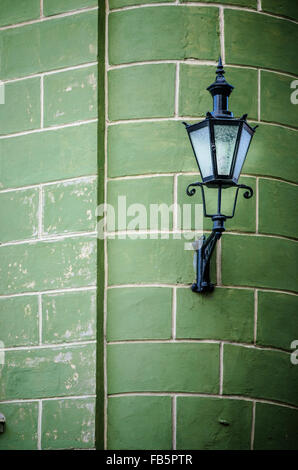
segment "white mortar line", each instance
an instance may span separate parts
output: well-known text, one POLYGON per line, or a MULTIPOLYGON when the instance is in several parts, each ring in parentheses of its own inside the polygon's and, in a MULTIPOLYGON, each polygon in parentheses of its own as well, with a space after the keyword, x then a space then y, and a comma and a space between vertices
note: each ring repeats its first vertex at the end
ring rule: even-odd
POLYGON ((0 400, 0 404, 4 404, 25 403, 37 403, 46 401, 50 401, 71 400, 76 400, 90 398, 96 398, 96 395, 92 394, 94 395, 82 395, 68 396, 64 396, 41 398, 18 398, 11 400, 0 400))
MULTIPOLYGON (((142 123, 153 122, 174 121, 178 122, 188 120, 192 120, 198 122, 204 121, 204 116, 180 116, 176 117, 151 118, 143 118, 125 119, 112 121, 108 121, 107 124, 109 126, 120 125, 131 124, 142 123)), ((261 124, 275 126, 284 128, 298 132, 298 129, 294 127, 280 123, 265 121, 259 121, 256 119, 248 119, 247 122, 250 123, 260 122, 261 124)))
POLYGON ((259 177, 257 177, 256 180, 256 187, 255 185, 256 191, 256 234, 259 235, 259 177))
MULTIPOLYGON (((128 180, 149 178, 160 177, 191 176, 195 176, 199 177, 199 173, 196 171, 190 172, 192 171, 187 171, 183 172, 175 172, 155 173, 151 173, 131 175, 120 176, 114 177, 107 177, 108 182, 111 181, 117 181, 128 180)), ((293 182, 282 178, 265 175, 259 174, 258 175, 254 174, 246 174, 248 173, 242 174, 241 172, 241 177, 252 178, 259 178, 271 180, 279 182, 283 182, 294 186, 298 186, 298 183, 293 182)), ((29 186, 25 186, 20 188, 14 188, 10 189, 0 190, 0 192, 6 192, 12 190, 24 189, 33 187, 39 185, 33 185, 29 186)), ((58 183, 61 181, 70 181, 68 180, 58 180, 58 181, 47 183, 43 183, 49 185, 58 183)), ((95 176, 91 175, 84 178, 90 178, 95 176)), ((72 178, 75 180, 79 178, 72 178)))
POLYGON ((151 287, 171 288, 190 288, 190 284, 182 284, 176 285, 178 284, 162 283, 139 283, 135 284, 133 283, 130 283, 126 284, 111 285, 106 288, 110 289, 125 288, 130 288, 134 287, 139 288, 146 287, 153 288, 151 287))
MULTIPOLYGON (((163 339, 165 340, 160 339, 128 340, 117 340, 106 342, 110 346, 118 345, 139 344, 179 344, 177 343, 184 344, 220 344, 220 340, 206 339, 180 339, 176 338, 175 340, 171 339, 163 339)), ((233 343, 231 344, 235 344, 237 343, 233 343)))
POLYGON ((259 350, 266 351, 278 352, 287 354, 291 354, 291 351, 285 350, 281 348, 265 346, 257 345, 249 343, 236 342, 225 340, 223 342, 224 346, 226 344, 234 346, 241 347, 249 349, 259 350))
POLYGON ((262 11, 261 0, 257 0, 257 9, 258 11, 262 11))
MULTIPOLYGON (((257 345, 250 343, 243 343, 230 341, 226 340, 202 339, 194 339, 176 338, 175 340, 171 339, 161 340, 162 339, 126 340, 120 340, 110 341, 106 343, 110 346, 118 345, 139 344, 189 344, 211 344, 226 345, 230 345, 243 348, 263 351, 267 351, 283 353, 289 355, 293 352, 284 349, 273 347, 257 345)), ((221 358, 222 360, 224 352, 222 350, 221 358)), ((223 375, 223 368, 220 374, 223 375)))
POLYGON ((53 349, 57 349, 70 347, 86 345, 92 344, 96 344, 96 340, 88 340, 84 341, 79 341, 66 343, 66 342, 62 343, 58 343, 52 344, 53 343, 37 345, 25 346, 9 347, 0 349, 2 351, 8 352, 13 351, 29 351, 34 350, 53 349))
POLYGON ((16 293, 12 294, 6 294, 0 295, 0 300, 3 299, 7 299, 16 297, 31 296, 36 296, 40 294, 44 295, 67 294, 67 293, 76 292, 87 291, 96 290, 98 286, 87 286, 85 287, 78 287, 57 289, 41 291, 23 292, 16 293))
POLYGON ((7 79, 3 79, 2 82, 6 84, 7 84, 28 80, 35 78, 43 78, 51 75, 55 75, 60 73, 78 70, 91 67, 96 66, 98 65, 98 61, 92 61, 94 62, 90 62, 77 65, 73 66, 62 67, 57 69, 55 69, 48 71, 31 74, 20 77, 7 79))
POLYGON ((258 69, 258 122, 261 122, 261 69, 258 69))
MULTIPOLYGON (((107 177, 107 181, 109 182, 116 181, 135 180, 140 179, 145 179, 159 177, 173 177, 178 176, 178 173, 174 172, 166 172, 164 173, 148 173, 144 174, 130 175, 114 177, 107 177)), ((183 175, 198 175, 198 173, 196 172, 191 172, 190 174, 188 173, 180 173, 183 175)))
POLYGON ((254 343, 256 346, 257 336, 257 329, 258 311, 258 289, 255 289, 254 292, 254 343))
POLYGON ((147 3, 136 5, 127 6, 115 8, 110 10, 110 13, 120 12, 122 11, 138 9, 143 8, 158 7, 163 6, 170 7, 168 6, 174 7, 178 5, 177 0, 174 0, 172 3, 159 2, 157 3, 152 4, 147 3))
POLYGON ((219 9, 219 17, 220 35, 220 40, 221 56, 223 64, 224 66, 225 64, 225 48, 224 29, 224 9, 225 8, 221 7, 219 9))
POLYGON ((77 127, 82 125, 86 125, 92 123, 96 123, 98 122, 98 118, 94 118, 94 119, 79 121, 74 122, 67 124, 52 126, 41 129, 39 128, 31 130, 12 133, 10 134, 6 134, 0 135, 0 139, 5 139, 23 136, 40 133, 44 132, 51 131, 73 127, 77 127))
POLYGON ((176 450, 176 437, 177 433, 176 428, 177 430, 177 397, 174 395, 172 398, 172 450, 176 450))
POLYGON ((43 128, 44 126, 44 78, 42 75, 40 78, 40 128, 43 128))
POLYGON ((242 232, 230 231, 227 230, 226 233, 228 233, 230 235, 239 236, 243 235, 252 237, 263 238, 272 238, 284 240, 288 240, 293 242, 297 242, 298 241, 296 238, 292 237, 288 237, 280 235, 270 234, 242 232))
POLYGON ((280 406, 286 408, 297 410, 298 406, 293 405, 277 401, 273 401, 265 399, 255 397, 251 397, 239 395, 225 395, 202 393, 188 392, 126 392, 124 393, 119 393, 109 394, 109 398, 115 398, 135 396, 158 396, 162 397, 166 396, 173 397, 187 397, 210 398, 216 398, 234 400, 240 400, 249 402, 253 403, 253 402, 266 404, 280 406))
POLYGON ((48 401, 66 400, 74 400, 81 399, 96 398, 96 394, 83 394, 81 395, 67 396, 49 397, 45 398, 41 398, 41 402, 48 401))
POLYGON ((44 17, 43 6, 43 0, 40 0, 40 18, 43 18, 44 17))
POLYGON ((176 322, 177 304, 177 289, 175 286, 172 290, 172 338, 175 342, 176 338, 176 322))
POLYGON ((224 365, 223 361, 224 351, 224 343, 222 342, 220 342, 219 367, 219 395, 222 395, 223 393, 223 369, 224 365))
POLYGON ((75 10, 58 14, 57 15, 49 16, 43 16, 37 19, 22 22, 0 27, 0 31, 8 30, 18 28, 29 25, 37 24, 62 18, 80 14, 96 10, 98 10, 98 6, 94 6, 96 7, 83 8, 79 10, 75 10))
MULTIPOLYGON (((278 19, 285 20, 289 21, 293 23, 297 23, 297 21, 293 19, 287 17, 272 13, 265 12, 261 10, 257 10, 252 8, 237 6, 230 4, 224 4, 222 5, 217 3, 195 2, 189 2, 186 4, 178 4, 181 7, 187 7, 191 6, 200 7, 207 7, 220 8, 221 6, 227 9, 249 12, 271 17, 278 19)), ((156 7, 161 6, 172 7, 178 5, 175 3, 156 3, 154 4, 146 4, 140 5, 126 6, 118 8, 111 10, 111 13, 121 11, 137 9, 142 8, 156 7)))
POLYGON ((38 217, 38 239, 42 239, 43 229, 43 206, 44 200, 43 189, 42 185, 39 185, 39 198, 38 217))
MULTIPOLYGON (((284 294, 296 296, 298 296, 298 293, 291 291, 283 290, 279 289, 267 288, 263 288, 257 287, 258 291, 263 292, 268 292, 284 294)), ((256 289, 254 287, 242 286, 226 285, 218 286, 218 288, 238 289, 247 290, 252 290, 256 289)))
POLYGON ((40 293, 38 296, 38 309, 39 327, 39 344, 41 347, 42 343, 42 296, 40 293))
MULTIPOLYGON (((298 186, 298 183, 292 182, 282 178, 268 176, 258 175, 256 176, 262 179, 270 180, 283 183, 294 186, 298 186)), ((253 175, 249 175, 249 177, 251 176, 253 175)), ((242 176, 244 176, 243 174, 242 176)))
MULTIPOLYGON (((188 289, 191 287, 191 283, 185 284, 181 284, 159 283, 125 283, 121 284, 117 284, 108 286, 108 289, 126 288, 158 287, 164 287, 171 288, 175 287, 179 289, 188 289)), ((259 288, 258 286, 258 291, 267 292, 278 293, 296 296, 298 296, 298 293, 290 291, 277 289, 267 288, 259 288)), ((224 285, 220 286, 217 286, 217 288, 227 289, 231 289, 244 290, 254 291, 255 287, 251 286, 224 285)), ((13 295, 18 295, 17 293, 13 295)), ((33 294, 28 294, 31 295, 33 294)))
POLYGON ((254 449, 254 445, 255 429, 255 425, 256 407, 256 402, 257 401, 253 400, 252 411, 252 422, 251 433, 251 437, 250 450, 252 450, 254 449))
MULTIPOLYGON (((129 62, 118 64, 110 65, 107 67, 108 71, 133 67, 151 65, 174 64, 183 64, 191 66, 212 66, 216 67, 218 63, 217 61, 199 59, 188 58, 179 60, 173 59, 165 59, 155 60, 139 61, 129 62)), ((253 70, 257 71, 260 70, 285 76, 290 77, 297 78, 298 76, 296 74, 279 70, 269 68, 250 65, 243 64, 239 64, 225 63, 226 68, 233 68, 253 70)), ((52 72, 46 72, 43 74, 49 74, 52 72)), ((19 80, 18 78, 13 80, 19 80)))
POLYGON ((0 194, 18 191, 22 191, 30 189, 34 189, 46 187, 60 184, 76 182, 92 182, 96 180, 97 179, 97 175, 88 175, 86 176, 81 176, 69 178, 53 181, 42 183, 38 183, 30 185, 27 185, 19 187, 13 187, 0 190, 0 194))
POLYGON ((221 6, 225 6, 226 8, 238 10, 243 11, 247 11, 255 13, 258 11, 255 9, 244 7, 239 7, 232 5, 228 5, 226 4, 222 5, 218 3, 209 3, 196 1, 184 3, 180 3, 176 0, 174 4, 174 2, 169 3, 169 2, 165 3, 163 2, 157 3, 151 4, 153 3, 146 3, 139 5, 135 5, 125 6, 117 8, 111 10, 111 13, 122 11, 131 10, 142 8, 150 8, 163 6, 168 7, 174 7, 178 5, 182 7, 186 8, 190 6, 201 7, 205 7, 220 8, 221 6))
MULTIPOLYGON (((157 122, 155 123, 166 121, 179 121, 177 122, 188 120, 193 120, 197 122, 205 120, 203 116, 173 116, 175 117, 153 118, 144 118, 124 119, 112 121, 108 121, 107 124, 108 127, 118 125, 142 123, 157 122)), ((284 128, 298 132, 298 129, 294 127, 280 123, 271 122, 265 121, 259 121, 255 119, 248 119, 247 122, 250 123, 260 122, 261 124, 284 128)), ((50 129, 52 128, 47 128, 50 129)))
POLYGON ((173 230, 178 230, 178 174, 174 174, 173 187, 173 205, 174 209, 173 212, 173 230))
MULTIPOLYGON (((107 366, 107 310, 108 276, 108 253, 107 240, 105 237, 104 242, 104 295, 103 318, 103 360, 104 392, 104 414, 103 418, 104 422, 104 449, 107 449, 107 433, 108 411, 108 389, 107 366)), ((106 4, 105 12, 105 58, 104 56, 105 64, 104 80, 105 86, 105 117, 104 152, 104 158, 105 162, 104 167, 104 203, 108 203, 108 178, 107 180, 108 172, 108 134, 107 130, 108 114, 108 73, 107 71, 109 66, 108 55, 108 35, 109 5, 109 0, 105 0, 105 6, 106 4)))
POLYGON ((48 235, 49 236, 44 236, 40 238, 25 239, 23 240, 7 242, 0 244, 0 248, 10 246, 29 244, 34 244, 44 242, 52 242, 59 241, 72 238, 77 238, 82 237, 93 236, 97 235, 97 231, 92 231, 88 232, 76 232, 61 234, 56 234, 52 236, 48 235))
POLYGON ((69 400, 76 399, 96 398, 96 394, 89 394, 91 395, 86 395, 66 396, 49 397, 41 398, 33 398, 23 399, 21 398, 9 400, 0 400, 0 404, 29 403, 35 403, 47 401, 69 400))
POLYGON ((42 401, 40 400, 38 400, 38 416, 37 435, 37 449, 40 450, 42 449, 41 444, 42 426, 42 401))
MULTIPOLYGON (((268 125, 272 126, 279 127, 298 132, 298 129, 292 126, 287 125, 275 122, 271 122, 263 120, 262 120, 259 122, 263 125, 268 125)), ((247 121, 250 122, 254 122, 256 121, 250 120, 247 121)))
POLYGON ((174 107, 175 111, 174 110, 174 115, 176 118, 179 114, 179 95, 180 77, 180 65, 178 61, 176 64, 176 68, 175 87, 175 103, 174 107))

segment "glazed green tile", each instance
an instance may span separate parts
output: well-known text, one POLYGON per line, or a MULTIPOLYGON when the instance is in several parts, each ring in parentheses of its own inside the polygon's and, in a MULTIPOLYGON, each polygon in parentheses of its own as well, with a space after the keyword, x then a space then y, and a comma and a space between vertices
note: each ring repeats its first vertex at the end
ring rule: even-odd
POLYGON ((109 64, 117 64, 151 60, 195 58, 212 60, 218 58, 219 46, 218 9, 182 6, 178 8, 174 6, 162 6, 154 8, 140 8, 111 13, 109 17, 109 64))
POLYGON ((248 155, 243 168, 242 173, 276 177, 285 179, 289 181, 297 182, 298 166, 296 157, 296 151, 297 131, 280 127, 273 125, 260 125, 256 132, 249 150, 248 155))
POLYGON ((28 190, 15 191, 4 193, 0 193, 0 218, 1 222, 0 229, 0 241, 1 243, 36 237, 38 232, 38 219, 39 197, 39 189, 26 189, 28 190))
POLYGON ((42 408, 42 430, 41 443, 42 449, 48 450, 55 449, 76 449, 93 448, 95 439, 95 398, 83 398, 81 399, 74 399, 43 401, 42 408))
POLYGON ((252 404, 248 402, 237 400, 231 400, 215 398, 189 397, 177 397, 177 449, 210 450, 250 450, 252 414, 252 404))
POLYGON ((184 125, 178 121, 163 121, 161 122, 151 122, 113 125, 108 127, 108 141, 109 163, 108 168, 109 176, 112 177, 153 173, 163 173, 185 171, 196 171, 197 166, 195 162, 184 125))
POLYGON ((222 239, 222 281, 224 285, 252 286, 294 291, 297 291, 297 243, 293 241, 271 237, 253 236, 245 236, 225 234, 222 239))
POLYGON ((149 239, 142 239, 140 235, 136 240, 132 238, 108 240, 109 278, 109 284, 146 283, 191 283, 195 276, 193 265, 193 251, 184 251, 184 244, 190 242, 183 239, 177 240, 171 238, 167 239, 149 239))
POLYGON ((46 76, 44 79, 44 113, 45 111, 44 124, 46 127, 54 125, 64 124, 82 120, 86 120, 96 118, 97 114, 97 66, 90 67, 63 72, 46 76))
POLYGON ((43 10, 44 16, 49 16, 73 10, 77 10, 83 8, 93 7, 98 5, 98 0, 44 0, 43 10))
POLYGON ((38 320, 39 316, 38 309, 38 300, 37 296, 18 296, 20 297, 4 298, 0 298, 0 341, 2 341, 5 347, 11 347, 37 345, 39 341, 39 325, 38 320))
POLYGON ((265 346, 269 346, 292 351, 291 346, 292 342, 298 337, 298 324, 297 320, 298 304, 297 297, 292 295, 270 292, 258 291, 258 312, 257 335, 257 344, 265 346))
POLYGON ((1 434, 0 443, 0 450, 10 450, 14 451, 19 450, 37 450, 38 446, 38 403, 34 402, 21 403, 1 403, 0 408, 6 419, 5 432, 1 434))
POLYGON ((86 178, 75 181, 65 182, 48 186, 44 188, 44 203, 43 230, 44 234, 50 234, 82 231, 83 232, 91 231, 95 229, 96 220, 95 215, 97 199, 97 184, 95 179, 90 179, 86 178))
POLYGON ((107 371, 109 379, 108 384, 108 393, 141 392, 189 392, 218 393, 219 381, 219 344, 167 343, 128 343, 108 345, 107 371))
POLYGON ((261 71, 261 119, 265 121, 279 123, 295 127, 298 127, 297 120, 297 106, 291 100, 291 96, 294 90, 291 87, 291 83, 295 81, 293 77, 288 76, 264 71, 261 71))
POLYGON ((258 349, 225 344, 223 356, 223 368, 224 372, 223 381, 223 395, 240 395, 283 402, 297 406, 298 401, 297 397, 298 375, 297 367, 291 363, 289 353, 278 351, 258 349))
POLYGON ((147 449, 172 449, 171 397, 135 396, 137 397, 114 397, 109 399, 108 406, 108 449, 129 449, 133 448, 142 450, 147 449))
POLYGON ((171 397, 149 396, 129 396, 125 397, 110 397, 108 403, 108 449, 114 449, 121 450, 128 449, 143 450, 152 449, 163 450, 172 448, 172 424, 171 397))
POLYGON ((42 339, 43 343, 54 343, 80 341, 85 341, 95 339, 96 335, 96 292, 87 290, 87 291, 68 292, 53 294, 42 295, 42 339))
POLYGON ((175 64, 156 64, 150 65, 135 66, 108 71, 108 89, 109 119, 113 121, 117 120, 138 118, 161 117, 170 117, 174 115, 175 75, 175 64))
POLYGON ((40 0, 0 0, 0 26, 3 26, 22 22, 39 18, 40 14, 40 0))
POLYGON ((213 293, 207 296, 198 295, 194 295, 191 289, 182 288, 177 290, 176 332, 176 337, 180 339, 214 339, 248 343, 253 342, 254 322, 254 294, 252 290, 230 289, 216 288, 213 293))
POLYGON ((31 79, 4 84, 4 99, 5 103, 0 105, 0 135, 2 135, 39 128, 40 124, 40 78, 31 78, 31 79))
POLYGON ((128 340, 155 339, 170 339, 172 335, 172 290, 167 288, 136 287, 138 288, 120 288, 108 290, 107 325, 107 341, 128 340))
MULTIPOLYGON (((109 3, 110 10, 111 9, 115 9, 120 8, 126 6, 136 5, 145 4, 156 3, 160 3, 160 0, 110 0, 109 3)), ((164 0, 163 3, 168 2, 175 2, 175 0, 164 0)))
POLYGON ((27 25, 17 28, 0 31, 0 54, 2 59, 1 66, 1 79, 25 76, 31 74, 94 61, 97 60, 97 11, 92 11, 27 25))
MULTIPOLYGON (((197 116, 204 117, 207 111, 212 111, 213 107, 213 102, 210 93, 206 90, 209 85, 214 82, 216 67, 212 66, 193 65, 181 64, 180 69, 179 114, 183 116, 197 116)), ((249 119, 256 119, 258 115, 258 74, 256 70, 225 67, 226 72, 225 79, 235 87, 229 99, 229 109, 233 112, 236 117, 240 117, 246 112, 249 119), (248 87, 250 91, 248 96, 247 91, 248 87)))
POLYGON ((225 44, 226 62, 230 64, 248 65, 279 70, 286 72, 294 73, 298 73, 298 65, 295 45, 297 41, 297 28, 295 24, 285 20, 272 17, 268 15, 262 15, 245 11, 239 11, 226 9, 224 13, 225 23, 225 31, 230 33, 225 35, 225 44))
POLYGON ((116 227, 112 231, 125 229, 132 230, 150 229, 155 230, 159 229, 168 230, 172 228, 173 218, 173 212, 167 209, 173 205, 173 177, 161 176, 159 177, 147 178, 131 180, 113 181, 109 181, 108 186, 108 203, 112 205, 115 211, 116 219, 116 227), (167 206, 165 214, 163 214, 163 205, 167 206), (119 215, 126 213, 126 220, 119 215))
POLYGON ((298 438, 297 428, 298 420, 298 410, 264 403, 256 403, 256 419, 255 426, 254 449, 259 450, 297 450, 298 438))
POLYGON ((66 128, 19 136, 12 138, 0 139, 0 185, 1 189, 28 185, 87 175, 97 174, 97 123, 91 123, 85 125, 66 128))
POLYGON ((1 261, 0 272, 0 294, 6 294, 20 292, 40 291, 44 290, 86 286, 93 285, 96 283, 96 239, 89 237, 80 238, 80 236, 59 241, 39 242, 28 244, 11 245, 0 247, 0 257, 1 261))
POLYGON ((2 367, 2 374, 0 386, 1 396, 3 400, 25 399, 32 398, 45 398, 50 397, 95 394, 95 344, 88 344, 86 345, 80 345, 64 347, 23 350, 6 351, 5 356, 5 363, 2 367))
MULTIPOLYGON (((257 0, 206 0, 205 3, 216 3, 234 5, 244 7, 257 8, 257 0)), ((199 3, 199 0, 181 0, 181 3, 185 3, 192 2, 192 3, 198 1, 199 3)))
POLYGON ((298 227, 297 196, 297 187, 291 184, 273 180, 263 179, 259 179, 259 232, 264 233, 281 235, 291 237, 298 237, 298 227))
MULTIPOLYGON (((203 218, 203 210, 201 192, 199 188, 195 195, 191 197, 186 194, 186 189, 188 185, 196 181, 200 181, 200 176, 190 176, 182 175, 178 177, 178 205, 180 203, 182 215, 185 211, 191 215, 190 223, 188 223, 189 228, 200 230, 211 230, 213 225, 212 219, 207 218, 203 218), (188 209, 183 207, 184 204, 190 205, 188 209), (197 222, 196 220, 197 213, 197 222)), ((255 178, 241 177, 238 182, 252 187, 255 196, 248 200, 243 197, 245 191, 241 190, 238 195, 235 217, 227 221, 225 230, 251 232, 255 232, 256 224, 256 198, 255 193, 256 183, 255 178)), ((236 191, 235 188, 225 188, 222 193, 222 212, 227 215, 232 214, 236 191)), ((205 188, 205 196, 207 207, 207 213, 213 214, 217 213, 217 202, 218 192, 211 188, 205 188)), ((181 223, 183 227, 183 217, 181 223)), ((185 229, 188 227, 184 224, 185 229)))
POLYGON ((295 1, 291 0, 274 0, 276 1, 268 0, 262 0, 262 11, 273 13, 277 15, 285 16, 293 19, 297 21, 298 21, 298 11, 297 4, 295 1))

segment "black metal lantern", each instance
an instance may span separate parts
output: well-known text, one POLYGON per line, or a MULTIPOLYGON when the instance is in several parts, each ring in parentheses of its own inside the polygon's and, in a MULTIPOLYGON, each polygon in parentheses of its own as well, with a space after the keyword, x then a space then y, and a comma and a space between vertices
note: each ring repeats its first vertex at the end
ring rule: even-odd
POLYGON ((232 112, 228 110, 228 99, 234 87, 227 82, 224 77, 225 72, 220 57, 216 73, 216 81, 207 88, 213 98, 213 113, 207 112, 205 121, 191 125, 184 123, 188 133, 201 176, 203 182, 192 183, 187 188, 187 194, 192 197, 196 191, 195 187, 200 186, 202 193, 204 216, 213 219, 213 230, 207 240, 203 237, 200 244, 196 243, 197 269, 197 281, 192 287, 193 291, 198 292, 212 291, 214 287, 210 282, 209 269, 211 256, 217 241, 225 230, 224 225, 225 220, 234 217, 239 189, 247 189, 243 196, 248 199, 253 196, 253 189, 247 186, 238 184, 239 177, 249 149, 250 144, 256 128, 250 127, 246 120, 247 114, 243 115, 240 119, 235 119, 232 112), (225 215, 221 213, 222 189, 234 186, 237 187, 232 215, 225 215), (218 188, 218 213, 211 215, 206 213, 204 186, 218 188))

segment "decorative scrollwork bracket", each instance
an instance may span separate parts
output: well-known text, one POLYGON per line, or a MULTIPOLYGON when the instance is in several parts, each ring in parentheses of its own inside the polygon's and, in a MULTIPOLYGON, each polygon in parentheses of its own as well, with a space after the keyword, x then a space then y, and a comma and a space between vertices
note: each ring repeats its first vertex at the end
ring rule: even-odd
POLYGON ((253 191, 251 187, 242 184, 236 185, 237 189, 235 195, 234 203, 232 213, 231 215, 225 215, 221 213, 222 187, 218 186, 218 209, 217 214, 207 214, 204 187, 205 183, 196 182, 188 185, 186 192, 189 196, 193 196, 196 192, 196 187, 200 187, 202 196, 204 216, 212 219, 213 223, 213 228, 211 233, 208 238, 204 236, 193 244, 196 252, 195 256, 196 278, 196 282, 191 287, 194 292, 200 293, 213 291, 214 287, 210 280, 210 265, 211 257, 214 251, 217 241, 221 238, 222 234, 225 230, 224 223, 226 219, 230 219, 234 217, 235 213, 238 195, 240 189, 247 189, 243 195, 247 200, 253 196, 253 191))

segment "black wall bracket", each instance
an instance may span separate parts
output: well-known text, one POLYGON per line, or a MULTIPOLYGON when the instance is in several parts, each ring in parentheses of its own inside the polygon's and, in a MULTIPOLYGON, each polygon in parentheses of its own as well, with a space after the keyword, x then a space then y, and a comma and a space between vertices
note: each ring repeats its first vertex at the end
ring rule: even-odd
POLYGON ((4 433, 5 429, 5 425, 6 421, 5 417, 1 412, 0 414, 0 433, 4 433))
POLYGON ((221 213, 222 191, 222 187, 218 186, 218 195, 217 214, 208 214, 206 210, 206 205, 204 189, 205 183, 198 182, 189 184, 186 191, 189 196, 193 196, 196 192, 196 187, 200 187, 202 196, 204 216, 212 219, 213 223, 212 233, 207 238, 204 236, 193 244, 196 251, 196 282, 191 287, 192 291, 197 293, 212 292, 214 288, 214 284, 211 283, 210 276, 210 263, 217 241, 221 238, 222 234, 225 230, 224 224, 226 220, 234 217, 238 195, 240 189, 246 189, 243 195, 247 200, 253 196, 253 191, 251 187, 241 184, 235 184, 236 191, 232 213, 231 215, 225 215, 221 213))

